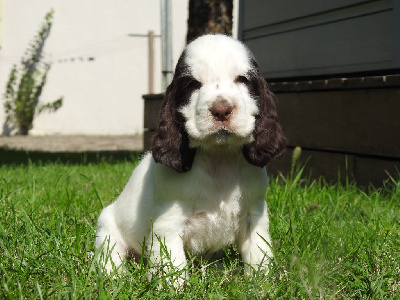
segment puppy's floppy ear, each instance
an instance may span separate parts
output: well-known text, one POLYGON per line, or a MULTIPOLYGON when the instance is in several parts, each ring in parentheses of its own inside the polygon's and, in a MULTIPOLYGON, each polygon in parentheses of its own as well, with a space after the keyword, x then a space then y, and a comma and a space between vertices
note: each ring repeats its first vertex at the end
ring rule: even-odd
POLYGON ((184 61, 185 53, 183 53, 180 58, 176 67, 173 80, 167 89, 161 108, 159 115, 159 123, 157 132, 153 139, 152 148, 152 154, 155 161, 170 167, 180 173, 188 172, 192 166, 196 150, 189 147, 189 138, 184 126, 184 121, 183 117, 178 110, 179 106, 188 101, 187 96, 182 89, 186 86, 182 74, 186 74, 187 70, 184 61))
POLYGON ((272 160, 281 156, 286 148, 286 140, 282 128, 278 122, 273 93, 269 89, 267 84, 261 73, 255 60, 251 60, 254 67, 254 75, 253 73, 249 85, 249 90, 253 97, 255 97, 258 103, 259 113, 256 117, 255 128, 253 133, 254 141, 243 146, 243 155, 249 163, 259 167, 263 167, 272 160))

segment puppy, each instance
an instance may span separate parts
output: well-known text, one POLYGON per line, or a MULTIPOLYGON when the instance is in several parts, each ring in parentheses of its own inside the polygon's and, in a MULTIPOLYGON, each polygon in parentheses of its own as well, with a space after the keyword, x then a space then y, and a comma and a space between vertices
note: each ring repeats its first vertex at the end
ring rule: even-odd
POLYGON ((187 263, 186 253, 211 255, 226 245, 236 243, 247 273, 253 268, 268 271, 268 257, 272 257, 267 205, 265 198, 267 183, 266 164, 281 155, 285 148, 285 139, 278 121, 273 97, 250 51, 240 42, 224 35, 205 35, 191 42, 182 53, 175 70, 173 81, 167 89, 160 113, 158 130, 153 141, 151 153, 147 153, 134 171, 124 190, 114 203, 103 209, 98 221, 96 248, 104 251, 101 261, 108 271, 119 267, 128 253, 142 254, 142 248, 152 267, 159 264, 166 252, 171 264, 179 270, 184 270, 187 263))

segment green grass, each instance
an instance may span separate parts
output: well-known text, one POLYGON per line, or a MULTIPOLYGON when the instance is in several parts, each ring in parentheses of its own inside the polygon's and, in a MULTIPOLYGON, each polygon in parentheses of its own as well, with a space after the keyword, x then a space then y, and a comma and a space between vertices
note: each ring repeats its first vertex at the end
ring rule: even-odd
POLYGON ((182 289, 177 290, 158 277, 147 282, 145 265, 127 264, 125 273, 114 277, 104 275, 94 261, 94 241, 97 217, 103 205, 107 205, 117 197, 125 185, 134 166, 133 162, 120 162, 112 164, 104 162, 97 164, 36 164, 0 166, 0 299, 97 298, 152 298, 169 299, 173 298, 194 299, 305 299, 309 298, 334 299, 396 299, 400 298, 400 182, 394 181, 379 189, 361 189, 352 184, 343 185, 332 185, 324 182, 281 177, 272 179, 266 197, 270 210, 271 232, 275 256, 268 276, 259 271, 252 276, 243 276, 241 266, 235 255, 219 264, 203 264, 192 268, 190 278, 182 289))

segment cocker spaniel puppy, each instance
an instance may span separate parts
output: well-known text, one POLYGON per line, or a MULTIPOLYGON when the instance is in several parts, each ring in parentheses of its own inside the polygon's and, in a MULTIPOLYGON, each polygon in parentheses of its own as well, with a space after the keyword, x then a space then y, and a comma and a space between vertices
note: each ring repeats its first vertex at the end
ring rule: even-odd
POLYGON ((219 250, 225 245, 236 243, 247 272, 254 268, 268 269, 268 257, 272 257, 267 206, 265 199, 267 184, 266 164, 273 159, 279 157, 285 148, 285 139, 278 121, 273 98, 253 56, 242 43, 224 35, 205 35, 195 40, 188 45, 179 59, 172 82, 167 89, 160 113, 158 130, 154 138, 151 153, 147 153, 134 171, 124 190, 115 202, 102 211, 98 221, 96 249, 103 247, 104 251, 101 261, 107 270, 119 266, 128 253, 142 254, 143 248, 151 266, 159 264, 166 250, 171 263, 180 270, 184 269, 187 263, 186 253, 199 254, 211 254, 219 250))

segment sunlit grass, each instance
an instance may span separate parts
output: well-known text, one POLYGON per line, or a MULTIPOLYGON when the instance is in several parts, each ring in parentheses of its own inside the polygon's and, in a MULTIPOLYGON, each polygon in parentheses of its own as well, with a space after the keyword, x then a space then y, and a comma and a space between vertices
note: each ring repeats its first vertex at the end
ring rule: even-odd
POLYGON ((166 284, 164 278, 155 277, 150 281, 146 280, 147 265, 130 263, 125 266, 126 271, 114 277, 104 275, 95 262, 94 243, 97 218, 102 207, 112 202, 120 193, 128 180, 135 163, 125 162, 110 164, 104 162, 97 164, 66 165, 58 164, 34 164, 0 167, 0 299, 35 298, 150 298, 155 297, 163 299, 179 298, 190 299, 266 299, 275 298, 290 299, 313 298, 399 298, 400 292, 400 182, 393 181, 379 189, 361 189, 352 184, 342 185, 327 184, 323 181, 302 180, 299 172, 295 172, 292 176, 273 178, 266 196, 270 212, 271 232, 275 256, 269 274, 258 272, 249 277, 244 276, 239 259, 234 255, 218 264, 196 263, 190 270, 191 275, 181 290, 166 284))

